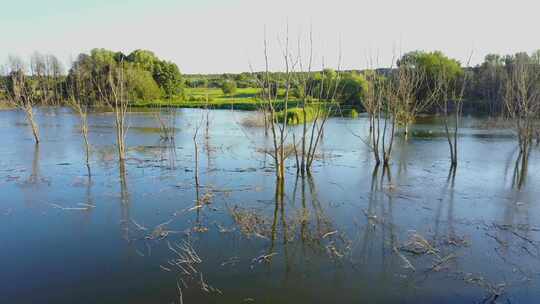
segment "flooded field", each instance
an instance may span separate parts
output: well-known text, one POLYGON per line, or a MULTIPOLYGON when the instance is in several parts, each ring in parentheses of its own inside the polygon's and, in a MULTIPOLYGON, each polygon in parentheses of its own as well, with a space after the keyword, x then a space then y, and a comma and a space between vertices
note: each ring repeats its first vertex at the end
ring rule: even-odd
POLYGON ((22 111, 0 111, 0 303, 401 303, 537 303, 540 296, 540 153, 533 147, 526 171, 516 167, 517 141, 508 130, 482 127, 482 119, 467 118, 460 134, 460 162, 455 176, 449 171, 448 144, 436 119, 425 119, 415 126, 409 139, 397 137, 391 168, 376 170, 368 147, 362 140, 369 130, 366 117, 329 119, 312 176, 298 179, 292 159, 287 170, 284 195, 277 195, 272 159, 261 151, 271 143, 260 128, 242 128, 242 121, 255 113, 224 110, 209 111, 210 128, 201 128, 198 144, 200 188, 194 185, 194 127, 204 111, 195 109, 177 109, 174 146, 160 140, 159 125, 152 112, 130 113, 127 139, 128 155, 124 171, 119 168, 115 146, 114 116, 103 112, 88 116, 92 150, 89 175, 86 165, 78 117, 65 108, 41 108, 36 115, 43 141, 36 146, 22 111))

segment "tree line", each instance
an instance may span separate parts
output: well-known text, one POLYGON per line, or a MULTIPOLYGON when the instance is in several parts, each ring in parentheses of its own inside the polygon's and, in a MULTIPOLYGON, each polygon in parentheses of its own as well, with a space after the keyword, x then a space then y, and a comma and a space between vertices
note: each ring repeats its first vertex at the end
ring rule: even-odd
MULTIPOLYGON (((149 50, 136 50, 127 55, 104 49, 92 49, 89 54, 79 54, 67 71, 55 55, 35 53, 26 61, 16 56, 9 56, 0 76, 3 84, 0 88, 0 99, 12 99, 18 89, 29 94, 34 103, 48 105, 59 104, 68 100, 70 95, 74 94, 85 103, 90 105, 105 104, 104 91, 109 73, 120 65, 125 71, 126 81, 129 86, 129 100, 133 102, 155 100, 165 98, 183 99, 183 87, 196 88, 220 88, 228 95, 233 95, 237 88, 254 88, 267 76, 281 87, 286 83, 285 72, 260 72, 232 74, 196 75, 182 75, 176 64, 160 59, 149 50), (14 88, 15 83, 22 88, 14 88)), ((420 100, 425 98, 429 87, 433 85, 438 72, 443 68, 451 77, 464 77, 467 73, 468 84, 464 92, 464 110, 473 113, 482 113, 495 116, 503 114, 506 110, 503 96, 505 83, 517 62, 526 62, 535 66, 540 66, 540 50, 529 54, 523 52, 506 56, 494 54, 487 55, 482 63, 474 67, 463 67, 459 61, 449 58, 441 52, 431 52, 415 51, 403 54, 394 67, 347 71, 336 71, 331 68, 309 73, 310 87, 320 86, 318 91, 329 92, 324 86, 331 86, 339 78, 340 85, 335 98, 340 103, 364 109, 364 101, 367 91, 369 74, 375 72, 385 77, 397 72, 400 65, 407 65, 423 71, 424 78, 414 92, 420 100), (326 83, 321 85, 323 78, 326 83)), ((291 84, 291 96, 302 99, 302 84, 294 80, 291 84)), ((430 112, 437 111, 436 107, 426 107, 421 111, 430 112)), ((326 101, 329 96, 319 96, 326 101)), ((306 78, 298 75, 294 79, 306 78)))
POLYGON ((8 56, 7 62, 2 69, 2 76, 1 97, 15 101, 22 98, 21 94, 25 94, 24 98, 35 104, 50 105, 56 105, 68 102, 72 95, 84 103, 90 105, 102 105, 106 103, 105 97, 110 74, 118 68, 123 69, 129 94, 128 98, 132 101, 145 100, 153 100, 161 98, 171 98, 181 94, 184 82, 178 66, 174 63, 159 59, 153 52, 146 50, 136 50, 127 55, 122 53, 104 49, 92 49, 89 54, 83 53, 77 56, 66 73, 62 64, 54 55, 43 55, 37 52, 32 55, 28 62, 16 56, 8 56))

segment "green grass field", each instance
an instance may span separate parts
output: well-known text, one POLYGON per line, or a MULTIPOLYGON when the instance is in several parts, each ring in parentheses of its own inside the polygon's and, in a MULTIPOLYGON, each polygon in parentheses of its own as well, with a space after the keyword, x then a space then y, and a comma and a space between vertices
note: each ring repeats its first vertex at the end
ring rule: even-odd
MULTIPOLYGON (((260 105, 257 96, 260 91, 260 88, 238 88, 234 94, 228 95, 223 93, 221 89, 215 88, 186 88, 184 91, 184 98, 177 98, 170 100, 163 100, 143 101, 137 102, 131 106, 138 107, 152 107, 167 106, 189 108, 202 108, 207 106, 214 109, 230 109, 232 108, 240 110, 257 110, 260 105)), ((297 101, 291 100, 289 101, 290 106, 297 106, 297 101)), ((276 107, 279 108, 280 101, 278 99, 276 107)))
MULTIPOLYGON (((214 109, 258 110, 261 106, 261 101, 257 98, 260 88, 239 88, 234 94, 228 95, 223 93, 221 89, 213 88, 188 88, 184 90, 184 99, 179 98, 170 100, 163 100, 143 101, 135 103, 131 106, 145 108, 160 107, 201 108, 208 107, 214 109)), ((278 116, 278 120, 283 121, 285 116, 290 124, 302 124, 304 116, 302 111, 299 107, 301 101, 293 98, 289 99, 287 115, 280 110, 283 108, 283 100, 278 99, 275 103, 275 108, 278 116)), ((332 115, 354 117, 358 114, 355 109, 340 109, 339 104, 335 104, 327 109, 323 109, 323 111, 330 111, 332 115)), ((309 121, 313 120, 317 112, 315 109, 317 102, 306 108, 306 120, 309 121)), ((328 107, 330 104, 323 103, 324 107, 328 107)), ((285 94, 280 91, 280 94, 285 94)))
POLYGON ((210 101, 219 101, 244 100, 250 100, 254 102, 256 101, 257 94, 261 91, 257 88, 238 88, 234 94, 228 95, 224 94, 221 89, 215 88, 187 88, 184 92, 186 100, 205 100, 207 95, 210 101))

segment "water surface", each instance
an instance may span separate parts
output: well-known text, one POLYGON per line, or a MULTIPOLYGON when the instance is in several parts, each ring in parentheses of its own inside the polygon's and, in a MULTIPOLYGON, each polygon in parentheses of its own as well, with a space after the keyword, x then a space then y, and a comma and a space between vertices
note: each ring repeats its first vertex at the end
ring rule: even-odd
POLYGON ((114 121, 112 113, 90 114, 91 177, 86 169, 78 117, 65 108, 43 108, 36 114, 43 142, 35 145, 22 111, 0 111, 0 298, 0 303, 179 303, 178 285, 185 303, 477 303, 481 302, 538 303, 540 275, 540 221, 538 177, 540 156, 534 147, 526 173, 516 174, 517 143, 510 131, 480 127, 483 120, 466 118, 459 137, 460 163, 454 178, 448 168, 448 144, 436 119, 422 120, 407 140, 398 136, 389 170, 375 169, 368 146, 362 141, 368 131, 366 118, 331 118, 326 129, 321 152, 310 177, 297 178, 293 159, 288 164, 284 196, 277 196, 272 159, 260 151, 271 144, 261 129, 242 127, 241 122, 253 112, 211 111, 208 133, 203 125, 198 135, 200 187, 195 187, 193 132, 205 114, 201 109, 179 109, 176 114, 176 136, 174 145, 161 141, 156 118, 151 112, 130 113, 127 142, 129 149, 125 170, 121 170, 116 158, 114 121), (198 257, 187 271, 169 262, 186 248, 198 257), (428 251, 412 253, 411 240, 429 243, 428 251), (518 177, 523 177, 522 187, 518 187, 518 177))

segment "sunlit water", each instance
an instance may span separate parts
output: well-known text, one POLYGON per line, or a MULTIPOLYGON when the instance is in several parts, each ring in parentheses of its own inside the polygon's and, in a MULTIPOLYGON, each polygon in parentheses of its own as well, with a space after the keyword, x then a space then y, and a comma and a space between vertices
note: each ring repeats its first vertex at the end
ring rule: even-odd
POLYGON ((262 129, 241 127, 242 120, 253 112, 210 111, 208 133, 203 123, 198 134, 200 189, 195 189, 193 133, 205 113, 200 110, 177 110, 175 147, 160 141, 157 121, 153 113, 132 113, 129 118, 128 151, 125 174, 121 174, 116 156, 113 114, 90 114, 91 179, 86 168, 78 117, 65 108, 48 108, 37 111, 42 141, 37 147, 22 112, 0 110, 0 303, 179 303, 179 285, 184 303, 473 303, 494 300, 506 303, 537 303, 540 298, 540 228, 538 148, 533 148, 522 187, 518 189, 516 174, 517 142, 508 131, 478 127, 481 120, 466 118, 459 139, 459 165, 454 179, 449 175, 448 146, 440 125, 429 122, 417 125, 410 139, 397 137, 390 172, 375 171, 371 153, 363 141, 368 131, 366 118, 329 120, 312 177, 297 178, 293 159, 289 161, 283 200, 276 198, 272 158, 260 152, 270 144, 262 129), (188 243, 201 259, 186 272, 169 262, 178 257, 176 252, 188 243), (428 241, 428 252, 410 253, 410 242, 415 234, 428 241))

